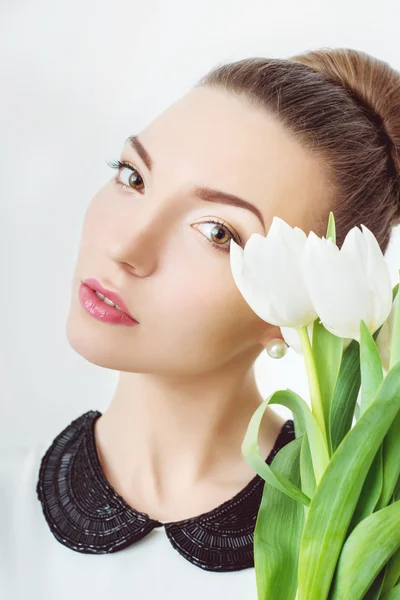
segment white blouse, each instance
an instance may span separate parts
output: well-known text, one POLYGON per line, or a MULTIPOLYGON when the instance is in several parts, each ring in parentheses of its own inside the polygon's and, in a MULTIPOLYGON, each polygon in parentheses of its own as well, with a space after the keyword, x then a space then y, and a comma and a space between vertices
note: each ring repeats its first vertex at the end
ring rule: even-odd
MULTIPOLYGON (((93 449, 92 425, 99 412, 89 411, 68 425, 55 439, 50 447, 42 443, 26 446, 15 446, 0 455, 0 600, 136 600, 257 600, 254 562, 250 563, 252 536, 264 482, 258 475, 239 493, 219 507, 196 518, 169 524, 156 521, 126 505, 99 471, 100 464, 95 455, 85 452, 85 448, 93 449)), ((294 438, 293 421, 289 420, 284 425, 266 462, 270 464, 277 451, 294 438)))

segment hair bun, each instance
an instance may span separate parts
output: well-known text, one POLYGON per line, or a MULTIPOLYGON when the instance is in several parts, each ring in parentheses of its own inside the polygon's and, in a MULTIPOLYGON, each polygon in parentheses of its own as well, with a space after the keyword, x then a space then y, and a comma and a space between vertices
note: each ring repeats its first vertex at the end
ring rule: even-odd
POLYGON ((290 62, 297 62, 306 65, 322 74, 327 78, 343 86, 362 109, 366 115, 377 126, 377 131, 386 147, 390 161, 392 174, 397 179, 399 192, 397 196, 397 215, 400 221, 400 73, 384 61, 378 59, 364 52, 346 48, 322 48, 322 49, 291 57, 290 62))

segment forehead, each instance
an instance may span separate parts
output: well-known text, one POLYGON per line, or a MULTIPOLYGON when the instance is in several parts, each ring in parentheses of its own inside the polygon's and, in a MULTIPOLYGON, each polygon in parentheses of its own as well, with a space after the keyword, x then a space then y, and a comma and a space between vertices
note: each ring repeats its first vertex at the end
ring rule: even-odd
POLYGON ((301 227, 306 230, 313 214, 317 215, 326 203, 328 184, 322 162, 304 148, 279 121, 262 109, 223 90, 200 87, 193 89, 161 113, 144 129, 138 134, 141 141, 151 157, 153 163, 152 178, 162 178, 163 184, 183 192, 194 185, 207 186, 240 196, 257 206, 261 211, 268 229, 274 215, 279 216, 291 225, 301 227))

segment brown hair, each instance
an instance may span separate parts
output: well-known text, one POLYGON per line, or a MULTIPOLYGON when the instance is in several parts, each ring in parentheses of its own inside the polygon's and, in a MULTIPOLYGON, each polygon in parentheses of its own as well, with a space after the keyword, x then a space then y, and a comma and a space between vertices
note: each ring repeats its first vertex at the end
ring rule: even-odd
POLYGON ((400 223, 400 74, 386 63, 363 52, 345 48, 334 49, 324 48, 285 59, 256 57, 218 65, 199 80, 195 87, 204 86, 223 88, 276 116, 304 146, 323 161, 327 169, 327 180, 330 185, 327 194, 329 209, 323 208, 312 228, 320 237, 325 235, 330 209, 335 213, 337 245, 341 246, 348 231, 354 226, 363 224, 373 232, 384 254, 390 239, 392 227, 400 223))

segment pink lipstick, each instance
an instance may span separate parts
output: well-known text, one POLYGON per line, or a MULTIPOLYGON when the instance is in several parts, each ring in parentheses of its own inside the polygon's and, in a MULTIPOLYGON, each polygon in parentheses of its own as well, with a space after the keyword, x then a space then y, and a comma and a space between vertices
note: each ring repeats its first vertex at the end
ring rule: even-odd
POLYGON ((105 322, 130 326, 134 325, 138 323, 128 309, 123 299, 116 293, 102 287, 100 283, 95 279, 87 279, 79 286, 79 298, 81 306, 92 316, 97 319, 105 322), (107 303, 96 294, 96 291, 115 304, 120 308, 117 308, 107 303))

